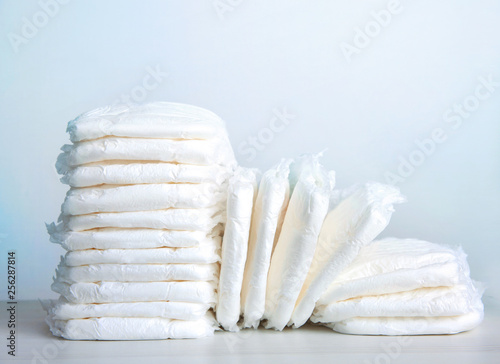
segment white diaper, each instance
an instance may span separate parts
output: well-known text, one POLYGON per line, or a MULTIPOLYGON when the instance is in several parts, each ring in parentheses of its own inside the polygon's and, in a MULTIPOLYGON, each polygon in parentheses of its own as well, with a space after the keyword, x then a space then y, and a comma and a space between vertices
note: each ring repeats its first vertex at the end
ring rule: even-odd
POLYGON ((86 282, 117 281, 115 282, 150 282, 173 281, 218 281, 219 267, 218 263, 210 264, 97 264, 85 266, 70 267, 66 266, 62 260, 56 271, 56 277, 61 281, 69 283, 86 282))
POLYGON ((240 297, 247 252, 249 235, 252 216, 252 210, 257 188, 256 175, 256 170, 248 169, 239 167, 229 181, 227 200, 227 207, 226 211, 227 215, 222 247, 222 258, 218 292, 218 301, 216 313, 217 320, 224 329, 231 331, 238 331, 237 325, 240 315, 240 297))
POLYGON ((466 314, 457 316, 431 317, 372 317, 364 318, 358 317, 335 323, 323 324, 326 326, 340 333, 362 335, 433 335, 454 334, 474 329, 483 321, 484 313, 482 309, 479 309, 466 314))
POLYGON ((389 238, 375 241, 362 249, 356 258, 330 285, 318 301, 317 305, 322 305, 361 296, 377 295, 412 290, 419 288, 428 287, 452 286, 460 283, 460 279, 469 275, 469 270, 465 255, 461 249, 454 249, 444 246, 414 239, 402 239, 389 238))
POLYGON ((111 213, 107 212, 75 216, 61 215, 59 221, 62 221, 67 229, 73 231, 80 231, 101 228, 106 228, 110 227, 119 228, 139 228, 162 229, 176 230, 199 231, 209 232, 218 224, 223 221, 223 217, 219 214, 221 209, 217 207, 210 208, 190 209, 170 209, 150 211, 142 211, 111 213))
POLYGON ((64 249, 69 250, 102 249, 143 249, 165 247, 191 247, 215 244, 219 246, 222 238, 219 236, 222 232, 221 226, 217 226, 214 230, 209 232, 197 231, 186 231, 149 229, 101 228, 84 231, 73 231, 65 230, 64 224, 57 224, 52 223, 47 225, 47 229, 50 235, 50 241, 61 245, 64 249))
POLYGON ((205 245, 200 247, 186 248, 167 248, 145 249, 115 249, 97 250, 93 249, 67 252, 64 259, 66 266, 78 266, 100 264, 172 264, 176 263, 205 264, 220 262, 220 246, 212 245, 205 245))
POLYGON ((404 202, 404 198, 396 187, 377 183, 368 183, 354 190, 351 194, 340 202, 333 210, 329 212, 322 226, 312 264, 303 285, 294 310, 291 321, 295 327, 300 327, 307 321, 313 311, 315 304, 331 283, 355 258, 362 247, 370 243, 388 224, 394 210, 393 204, 404 202))
POLYGON ((80 215, 101 212, 124 212, 158 210, 173 208, 203 208, 221 205, 225 197, 221 188, 214 184, 145 184, 121 186, 113 185, 108 185, 96 187, 78 188, 73 188, 68 191, 64 202, 61 208, 62 213, 68 215, 80 215))
POLYGON ((59 174, 63 174, 75 166, 104 161, 149 161, 199 165, 212 165, 235 166, 236 162, 229 142, 221 138, 216 138, 208 140, 181 140, 159 139, 147 139, 125 138, 108 137, 89 141, 80 142, 73 145, 65 145, 61 148, 62 152, 57 159, 56 168, 59 174))
POLYGON ((202 318, 211 307, 207 304, 182 302, 137 302, 115 303, 89 304, 81 304, 71 303, 61 297, 59 300, 50 300, 43 304, 48 308, 48 312, 54 319, 61 320, 79 319, 105 317, 159 317, 171 319, 186 320, 197 320, 202 318))
POLYGON ((65 172, 60 181, 73 187, 81 187, 94 186, 103 184, 120 185, 142 184, 155 183, 212 183, 220 185, 228 178, 230 171, 228 168, 216 165, 206 166, 167 163, 123 161, 119 162, 111 161, 103 161, 75 167, 65 172))
POLYGON ((198 338, 212 336, 216 326, 213 315, 208 314, 201 319, 192 321, 174 320, 163 318, 132 318, 110 317, 64 320, 56 320, 49 315, 46 320, 53 335, 72 340, 145 340, 198 338))
POLYGON ((317 306, 311 318, 311 322, 337 322, 356 317, 420 317, 443 316, 459 316, 473 311, 481 297, 482 291, 478 291, 470 282, 466 284, 462 284, 451 287, 420 288, 415 290, 375 296, 367 296, 336 302, 326 305, 317 306))
POLYGON ((68 123, 67 131, 72 142, 99 138, 108 136, 184 139, 207 139, 226 133, 223 121, 216 115, 208 110, 190 105, 166 102, 155 102, 139 105, 111 105, 92 110, 81 115, 68 123))
POLYGON ((264 319, 267 319, 266 328, 274 328, 281 331, 290 320, 295 304, 312 261, 318 238, 328 208, 331 191, 334 185, 334 172, 327 173, 319 163, 319 156, 308 156, 292 166, 290 178, 294 187, 283 223, 281 232, 271 259, 266 290, 266 298, 264 319))
POLYGON ((213 306, 216 301, 216 288, 217 286, 215 281, 156 282, 84 282, 69 284, 56 278, 51 287, 53 291, 60 294, 70 302, 77 303, 100 303, 123 302, 143 302, 166 301, 182 302, 205 303, 213 306))
POLYGON ((293 160, 283 160, 275 167, 269 170, 264 174, 260 183, 257 198, 255 202, 249 239, 248 253, 241 293, 241 309, 244 318, 243 327, 250 327, 257 328, 264 313, 267 279, 271 257, 274 246, 278 239, 288 204, 290 192, 289 175, 289 166, 293 160))

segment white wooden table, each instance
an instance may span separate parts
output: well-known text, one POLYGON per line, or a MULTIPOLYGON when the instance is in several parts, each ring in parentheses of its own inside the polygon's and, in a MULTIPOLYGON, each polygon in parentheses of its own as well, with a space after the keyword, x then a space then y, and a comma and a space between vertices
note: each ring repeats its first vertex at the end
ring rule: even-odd
POLYGON ((399 363, 451 364, 468 363, 481 364, 500 363, 500 310, 493 307, 487 307, 484 323, 475 330, 457 335, 400 337, 355 336, 338 334, 326 328, 309 325, 297 330, 287 329, 282 332, 261 329, 257 330, 245 330, 239 333, 217 332, 213 337, 195 340, 177 340, 121 342, 69 341, 53 337, 44 321, 45 313, 38 302, 34 301, 18 302, 17 313, 17 355, 14 360, 7 355, 6 340, 7 336, 6 303, 1 301, 2 321, 2 341, 0 357, 2 363, 61 363, 66 364, 89 363, 228 363, 330 363, 394 364, 399 363))

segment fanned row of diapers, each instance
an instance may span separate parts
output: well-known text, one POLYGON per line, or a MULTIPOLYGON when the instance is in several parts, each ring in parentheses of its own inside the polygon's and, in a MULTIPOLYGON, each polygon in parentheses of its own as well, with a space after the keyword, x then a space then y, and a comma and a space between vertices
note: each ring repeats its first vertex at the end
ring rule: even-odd
POLYGON ((297 328, 308 322, 320 324, 342 333, 381 335, 451 334, 469 330, 479 325, 483 317, 482 286, 471 280, 465 254, 459 249, 413 239, 376 239, 389 223, 395 205, 405 200, 396 187, 370 182, 343 190, 334 189, 336 175, 319 164, 320 155, 305 155, 296 159, 284 159, 264 173, 237 165, 223 121, 210 111, 183 104, 158 102, 142 105, 118 105, 97 109, 81 115, 67 125, 72 144, 63 146, 56 165, 62 182, 70 186, 62 207, 58 223, 47 225, 51 241, 68 250, 57 269, 52 288, 61 298, 43 302, 50 328, 54 335, 75 340, 134 340, 202 337, 211 335, 219 327, 231 331, 262 326, 278 330, 290 326, 297 328))

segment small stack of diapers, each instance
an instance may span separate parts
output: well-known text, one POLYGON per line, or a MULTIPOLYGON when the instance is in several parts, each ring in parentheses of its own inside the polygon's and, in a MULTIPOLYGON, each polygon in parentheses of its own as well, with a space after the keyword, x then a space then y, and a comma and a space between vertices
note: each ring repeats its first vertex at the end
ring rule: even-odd
POLYGON ((160 102, 134 106, 119 105, 97 109, 84 114, 67 124, 72 145, 64 145, 56 165, 64 183, 70 186, 57 224, 47 225, 51 240, 68 251, 57 268, 52 289, 61 295, 59 299, 45 302, 50 329, 55 335, 78 340, 130 340, 204 337, 213 333, 216 323, 209 310, 216 305, 221 249, 222 229, 226 216, 227 181, 233 173, 236 163, 223 121, 213 113, 197 107, 172 103, 160 102))
POLYGON ((471 280, 465 254, 460 248, 452 248, 414 239, 400 239, 388 238, 376 241, 362 249, 359 255, 328 287, 326 291, 319 300, 311 320, 322 323, 338 332, 352 334, 393 335, 438 334, 451 334, 474 329, 483 319, 483 305, 481 301, 483 290, 482 285, 471 280))

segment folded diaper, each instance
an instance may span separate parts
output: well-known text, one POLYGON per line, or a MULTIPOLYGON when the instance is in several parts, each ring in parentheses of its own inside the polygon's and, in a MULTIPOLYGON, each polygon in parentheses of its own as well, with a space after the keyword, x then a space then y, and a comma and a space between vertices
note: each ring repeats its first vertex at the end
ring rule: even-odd
POLYGON ((148 211, 125 212, 113 213, 106 212, 83 215, 61 215, 59 221, 62 221, 69 231, 80 231, 101 228, 113 227, 118 228, 140 228, 163 229, 177 230, 200 231, 208 232, 222 221, 222 216, 217 214, 221 209, 214 207, 209 208, 189 209, 171 209, 148 211))
POLYGON ((72 215, 80 215, 101 212, 123 212, 157 210, 172 208, 198 208, 211 207, 222 203, 224 197, 220 188, 214 184, 146 184, 119 186, 115 185, 108 185, 96 187, 78 188, 73 188, 68 191, 61 209, 63 214, 72 215))
POLYGON ((218 264, 117 264, 96 264, 84 266, 71 267, 65 266, 63 260, 56 270, 56 277, 61 281, 69 283, 86 282, 117 281, 115 282, 149 282, 172 281, 217 281, 219 272, 218 264))
POLYGON ((274 328, 281 331, 290 320, 297 299, 310 267, 323 221, 328 210, 330 194, 334 184, 334 172, 327 173, 319 163, 319 156, 308 156, 292 166, 291 181, 296 181, 285 216, 281 232, 271 259, 266 290, 266 298, 264 319, 267 319, 266 328, 274 328))
POLYGON ((236 162, 230 144, 221 138, 216 138, 208 140, 186 140, 152 139, 122 138, 108 137, 105 138, 81 142, 71 145, 65 145, 61 148, 62 152, 57 159, 56 167, 59 174, 63 174, 73 167, 90 163, 105 161, 150 161, 200 165, 214 165, 235 166, 236 162))
POLYGON ((240 315, 240 299, 241 289, 247 253, 248 243, 252 214, 252 209, 257 187, 256 176, 256 170, 242 168, 238 167, 229 181, 227 200, 227 215, 222 247, 222 258, 218 292, 218 300, 216 314, 217 321, 221 324, 224 329, 231 331, 238 331, 237 325, 240 315))
POLYGON ((212 315, 208 314, 204 317, 195 321, 174 320, 165 318, 113 317, 109 317, 63 320, 57 320, 48 315, 46 321, 53 335, 72 340, 145 340, 199 338, 213 335, 216 325, 212 315))
POLYGON ((70 284, 62 281, 56 277, 51 287, 53 291, 60 294, 70 302, 77 303, 101 303, 124 302, 145 302, 166 301, 181 302, 204 303, 214 306, 216 299, 216 285, 215 281, 194 281, 172 282, 81 282, 70 284))
POLYGON ((289 176, 289 166, 293 160, 288 159, 282 161, 275 167, 264 173, 259 185, 258 194, 254 206, 248 246, 248 252, 241 292, 241 309, 244 318, 243 327, 250 327, 257 328, 264 313, 267 280, 272 251, 279 235, 288 204, 290 191, 289 176))
POLYGON ((482 307, 469 313, 456 316, 430 317, 358 317, 335 323, 329 323, 324 325, 340 333, 362 335, 433 335, 454 334, 474 329, 482 322, 484 315, 482 307))
POLYGON ((190 105, 162 102, 157 102, 140 105, 117 105, 107 106, 92 110, 81 115, 68 123, 67 131, 72 142, 99 138, 109 136, 184 139, 208 139, 226 133, 223 121, 215 114, 207 110, 190 105))
POLYGON ((102 249, 141 249, 165 247, 191 247, 215 244, 220 247, 221 237, 221 227, 219 226, 212 231, 207 232, 199 231, 163 230, 158 229, 120 228, 100 228, 84 231, 73 231, 65 230, 64 224, 57 224, 52 223, 47 225, 47 229, 50 235, 50 241, 61 245, 64 249, 69 250, 102 249))
POLYGON ((167 264, 180 263, 203 264, 215 263, 220 261, 220 247, 213 244, 199 247, 185 248, 167 248, 145 249, 113 249, 97 250, 93 249, 67 252, 65 256, 64 261, 67 266, 77 266, 99 264, 167 264))
POLYGON ((157 183, 212 183, 220 185, 228 178, 229 173, 229 169, 225 167, 216 165, 205 166, 167 163, 126 161, 103 161, 74 167, 65 172, 60 181, 73 187, 83 187, 94 186, 104 184, 119 185, 157 183))
POLYGON ((420 288, 415 290, 382 295, 360 297, 342 301, 334 302, 330 304, 317 306, 311 318, 312 322, 337 322, 356 317, 415 317, 446 316, 457 316, 472 312, 480 300, 482 292, 470 283, 447 287, 420 288))
POLYGON ((353 191, 349 196, 344 199, 327 215, 320 232, 317 246, 314 254, 314 258, 297 301, 291 320, 295 327, 299 327, 305 323, 312 313, 316 302, 326 290, 333 279, 343 271, 355 258, 362 247, 370 243, 388 224, 394 209, 393 204, 404 202, 404 198, 396 187, 377 183, 368 183, 353 191))
POLYGON ((460 248, 456 249, 415 239, 404 239, 389 238, 376 241, 361 249, 359 254, 356 258, 330 285, 317 302, 317 305, 323 305, 356 297, 378 295, 412 290, 425 287, 442 287, 458 285, 464 277, 468 277, 469 271, 465 255, 460 248))
POLYGON ((88 304, 81 304, 71 303, 61 297, 59 300, 51 300, 45 303, 48 308, 48 314, 58 320, 81 319, 103 317, 159 317, 171 319, 186 320, 197 320, 202 318, 210 308, 209 304, 182 302, 138 302, 116 303, 88 304))

